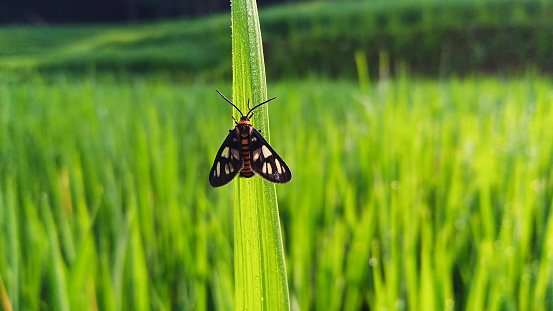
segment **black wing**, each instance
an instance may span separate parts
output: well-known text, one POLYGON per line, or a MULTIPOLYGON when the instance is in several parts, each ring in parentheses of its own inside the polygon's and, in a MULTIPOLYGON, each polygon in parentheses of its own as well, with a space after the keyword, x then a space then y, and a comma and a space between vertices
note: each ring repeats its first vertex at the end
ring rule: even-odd
POLYGON ((236 128, 229 131, 229 134, 218 151, 209 175, 209 181, 212 187, 219 187, 224 185, 231 181, 242 169, 244 165, 240 150, 241 146, 238 130, 236 128))
POLYGON ((286 164, 261 135, 259 131, 252 127, 250 133, 251 167, 253 171, 268 181, 275 183, 285 183, 291 181, 291 172, 286 164))

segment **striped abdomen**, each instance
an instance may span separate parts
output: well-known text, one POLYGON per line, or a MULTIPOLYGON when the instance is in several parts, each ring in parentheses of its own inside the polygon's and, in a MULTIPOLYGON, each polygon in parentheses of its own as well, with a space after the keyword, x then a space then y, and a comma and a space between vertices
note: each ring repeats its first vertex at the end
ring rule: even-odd
POLYGON ((251 166, 250 148, 249 145, 249 131, 241 131, 240 135, 241 141, 241 153, 244 164, 244 165, 240 173, 241 178, 242 177, 249 178, 254 176, 256 174, 252 171, 251 166))

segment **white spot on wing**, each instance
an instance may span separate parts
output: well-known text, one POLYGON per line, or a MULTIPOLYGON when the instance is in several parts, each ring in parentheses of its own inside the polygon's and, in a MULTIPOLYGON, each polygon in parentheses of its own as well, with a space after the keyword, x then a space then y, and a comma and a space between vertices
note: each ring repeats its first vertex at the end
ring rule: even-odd
POLYGON ((216 176, 220 176, 220 171, 221 167, 220 169, 221 164, 219 161, 217 164, 216 176))
POLYGON ((279 161, 277 160, 279 159, 275 159, 275 165, 278 173, 281 174, 282 174, 282 169, 283 169, 279 161))
POLYGON ((231 173, 230 172, 229 164, 226 164, 225 167, 225 173, 227 174, 231 173))
POLYGON ((231 148, 231 152, 234 158, 238 159, 239 157, 239 152, 238 150, 233 148, 232 150, 231 148))
POLYGON ((264 144, 261 148, 261 149, 263 153, 264 158, 267 158, 273 154, 271 152, 264 144))
POLYGON ((267 163, 267 168, 268 174, 272 174, 273 173, 272 166, 270 163, 267 163))
POLYGON ((253 161, 257 161, 258 160, 261 153, 261 151, 259 148, 253 151, 253 161))
POLYGON ((222 152, 221 151, 221 156, 225 158, 228 158, 229 156, 229 148, 227 147, 226 146, 222 152))
POLYGON ((267 172, 267 162, 266 162, 264 163, 263 164, 262 171, 265 175, 267 172))

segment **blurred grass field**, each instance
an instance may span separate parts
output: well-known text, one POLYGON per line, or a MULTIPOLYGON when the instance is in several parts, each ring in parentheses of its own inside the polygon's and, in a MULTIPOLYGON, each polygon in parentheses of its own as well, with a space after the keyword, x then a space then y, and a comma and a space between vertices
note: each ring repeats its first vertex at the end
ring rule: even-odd
MULTIPOLYGON (((346 81, 310 80, 269 84, 269 96, 278 96, 271 104, 271 143, 294 172, 292 183, 277 187, 292 306, 296 310, 553 310, 553 220, 551 213, 553 190, 553 81, 529 75, 518 79, 472 78, 435 81, 402 77, 387 82, 361 85, 346 81)), ((0 78, 0 276, 5 292, 0 291, 0 302, 17 310, 233 310, 232 186, 212 190, 206 179, 216 151, 232 126, 231 109, 213 90, 231 93, 226 83, 183 85, 163 76, 138 77, 103 74, 81 78, 61 74, 44 80, 39 76, 26 80, 0 78)))
MULTIPOLYGON (((538 63, 551 61, 551 2, 545 1, 425 1, 421 7, 410 1, 378 2, 322 3, 276 7, 260 12, 267 64, 269 97, 278 97, 269 104, 272 145, 294 172, 291 183, 277 186, 292 310, 553 310, 553 80, 543 75, 538 63), (537 60, 519 71, 497 77, 470 74, 429 80, 408 69, 426 65, 429 58, 441 72, 503 61, 510 60, 537 60), (380 69, 398 69, 394 78, 368 82, 380 69), (437 39, 466 35, 466 46, 448 46, 437 39), (506 51, 505 33, 529 47, 506 51), (455 54, 468 50, 480 55, 480 59, 455 54), (450 24, 431 18, 438 11, 450 24), (413 58, 401 59, 403 49, 412 52, 413 58), (361 82, 355 80, 358 61, 361 82), (375 46, 372 42, 386 42, 390 46, 375 46), (445 53, 435 56, 436 46, 445 53), (411 44, 422 50, 410 50, 411 44)), ((229 15, 220 15, 203 19, 128 25, 48 26, 18 26, 0 27, 0 310, 234 310, 233 245, 233 184, 217 189, 210 188, 207 176, 218 148, 233 125, 231 107, 214 90, 230 96, 231 44, 229 15)))

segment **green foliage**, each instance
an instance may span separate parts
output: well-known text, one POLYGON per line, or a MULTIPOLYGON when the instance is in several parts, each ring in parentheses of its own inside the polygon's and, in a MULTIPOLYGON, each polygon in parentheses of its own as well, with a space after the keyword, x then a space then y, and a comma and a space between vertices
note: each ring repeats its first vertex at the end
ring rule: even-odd
MULTIPOLYGON (((472 79, 435 82, 400 79, 360 88, 354 83, 311 81, 275 85, 268 92, 278 97, 278 109, 272 109, 272 143, 294 171, 294 180, 278 188, 292 308, 327 310, 391 309, 428 310, 551 310, 553 279, 551 268, 553 232, 552 201, 553 125, 552 80, 527 77, 519 80, 472 79)), ((137 309, 232 310, 234 306, 232 220, 232 186, 213 190, 206 179, 216 151, 232 124, 228 109, 223 109, 215 88, 230 94, 228 87, 173 84, 165 77, 136 78, 99 75, 95 78, 76 79, 72 76, 58 76, 54 79, 0 80, 0 274, 6 294, 0 291, 0 302, 9 301, 14 310, 104 310, 137 309)))
MULTIPOLYGON (((553 2, 534 0, 522 1, 494 0, 398 1, 317 2, 277 6, 260 11, 261 20, 269 78, 303 77, 312 75, 356 77, 354 54, 358 51, 365 51, 372 76, 377 74, 379 54, 382 50, 390 55, 392 68, 401 67, 409 69, 412 73, 444 76, 480 72, 517 73, 532 65, 550 74, 553 51, 553 2)), ((231 78, 231 62, 228 56, 231 52, 229 20, 228 14, 194 20, 170 21, 138 25, 100 26, 75 26, 67 27, 47 26, 0 28, 0 69, 22 71, 30 70, 53 71, 70 69, 76 71, 124 69, 135 72, 145 72, 153 70, 169 70, 188 79, 206 79, 231 78)))
POLYGON ((210 127, 205 124, 223 124, 230 116, 218 113, 214 105, 197 105, 206 102, 206 94, 214 94, 208 102, 220 104, 212 87, 199 86, 186 88, 161 81, 136 80, 131 83, 122 83, 111 77, 80 81, 62 76, 53 81, 32 80, 28 82, 2 81, 0 87, 1 108, 0 159, 1 188, 0 247, 4 250, 0 256, 0 271, 15 310, 34 310, 39 306, 60 311, 64 305, 76 310, 93 309, 96 303, 101 310, 183 308, 204 310, 208 303, 222 309, 232 304, 232 253, 232 228, 227 220, 232 218, 229 192, 208 192, 204 168, 208 167, 226 127, 210 127))

